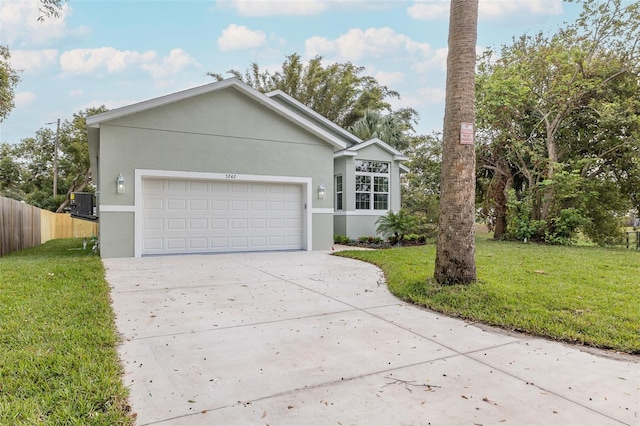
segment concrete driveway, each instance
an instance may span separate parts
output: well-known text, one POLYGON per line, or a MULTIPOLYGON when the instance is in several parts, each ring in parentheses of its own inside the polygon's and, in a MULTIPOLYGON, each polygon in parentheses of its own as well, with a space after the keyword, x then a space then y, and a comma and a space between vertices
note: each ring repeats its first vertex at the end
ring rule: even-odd
POLYGON ((137 416, 137 424, 194 425, 596 425, 640 425, 640 365, 637 357, 614 359, 585 352, 569 346, 527 336, 509 334, 457 320, 401 302, 387 291, 381 272, 372 265, 319 252, 258 253, 104 259, 123 345, 119 349, 125 371, 124 382, 130 389, 130 403, 137 416))

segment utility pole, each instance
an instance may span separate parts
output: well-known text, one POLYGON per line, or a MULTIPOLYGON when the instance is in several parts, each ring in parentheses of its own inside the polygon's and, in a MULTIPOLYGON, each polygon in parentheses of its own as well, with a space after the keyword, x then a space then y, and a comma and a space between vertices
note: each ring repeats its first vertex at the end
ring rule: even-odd
POLYGON ((57 122, 57 127, 55 139, 54 157, 53 162, 53 196, 56 197, 58 192, 57 189, 58 162, 59 135, 60 124, 60 120, 58 117, 57 122))

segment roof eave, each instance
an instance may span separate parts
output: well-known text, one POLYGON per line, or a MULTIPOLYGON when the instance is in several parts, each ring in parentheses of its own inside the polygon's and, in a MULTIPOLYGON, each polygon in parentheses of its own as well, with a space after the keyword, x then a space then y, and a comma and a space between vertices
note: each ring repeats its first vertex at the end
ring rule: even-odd
POLYGON ((130 105, 87 117, 86 122, 88 127, 99 128, 102 123, 179 101, 204 94, 232 87, 238 90, 287 119, 297 124, 303 128, 336 148, 341 149, 347 148, 348 144, 310 122, 300 115, 288 109, 246 84, 235 78, 228 79, 193 88, 130 105))

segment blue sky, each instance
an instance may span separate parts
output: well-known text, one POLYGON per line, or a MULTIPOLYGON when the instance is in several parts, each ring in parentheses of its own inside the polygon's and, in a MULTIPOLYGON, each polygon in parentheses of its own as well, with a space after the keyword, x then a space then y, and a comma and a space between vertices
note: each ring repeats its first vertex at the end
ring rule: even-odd
MULTIPOLYGON (((114 108, 212 82, 205 72, 225 73, 229 69, 245 70, 254 61, 264 70, 278 70, 287 55, 297 52, 305 60, 321 54, 327 62, 349 62, 366 68, 365 72, 401 95, 401 99, 392 101, 394 108, 413 107, 421 115, 416 131, 423 135, 441 129, 444 109, 445 79, 449 2, 440 0, 400 1, 317 0, 131 1, 72 0, 65 5, 60 17, 38 22, 37 0, 3 0, 0 4, 0 43, 10 47, 13 67, 21 70, 21 81, 16 89, 16 108, 0 126, 0 142, 16 143, 58 119, 70 119, 75 112, 101 105, 114 108)), ((525 33, 550 32, 575 19, 580 11, 577 5, 559 0, 480 0, 478 48, 498 47, 525 33)))

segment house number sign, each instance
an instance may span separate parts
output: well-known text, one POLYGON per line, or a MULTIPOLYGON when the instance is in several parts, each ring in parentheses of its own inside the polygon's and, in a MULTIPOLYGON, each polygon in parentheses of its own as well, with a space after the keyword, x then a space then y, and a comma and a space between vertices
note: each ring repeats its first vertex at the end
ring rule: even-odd
POLYGON ((460 129, 460 144, 467 145, 474 145, 474 127, 473 123, 462 122, 460 129))
POLYGON ((226 179, 236 179, 237 175, 235 174, 227 174, 225 175, 226 179))

